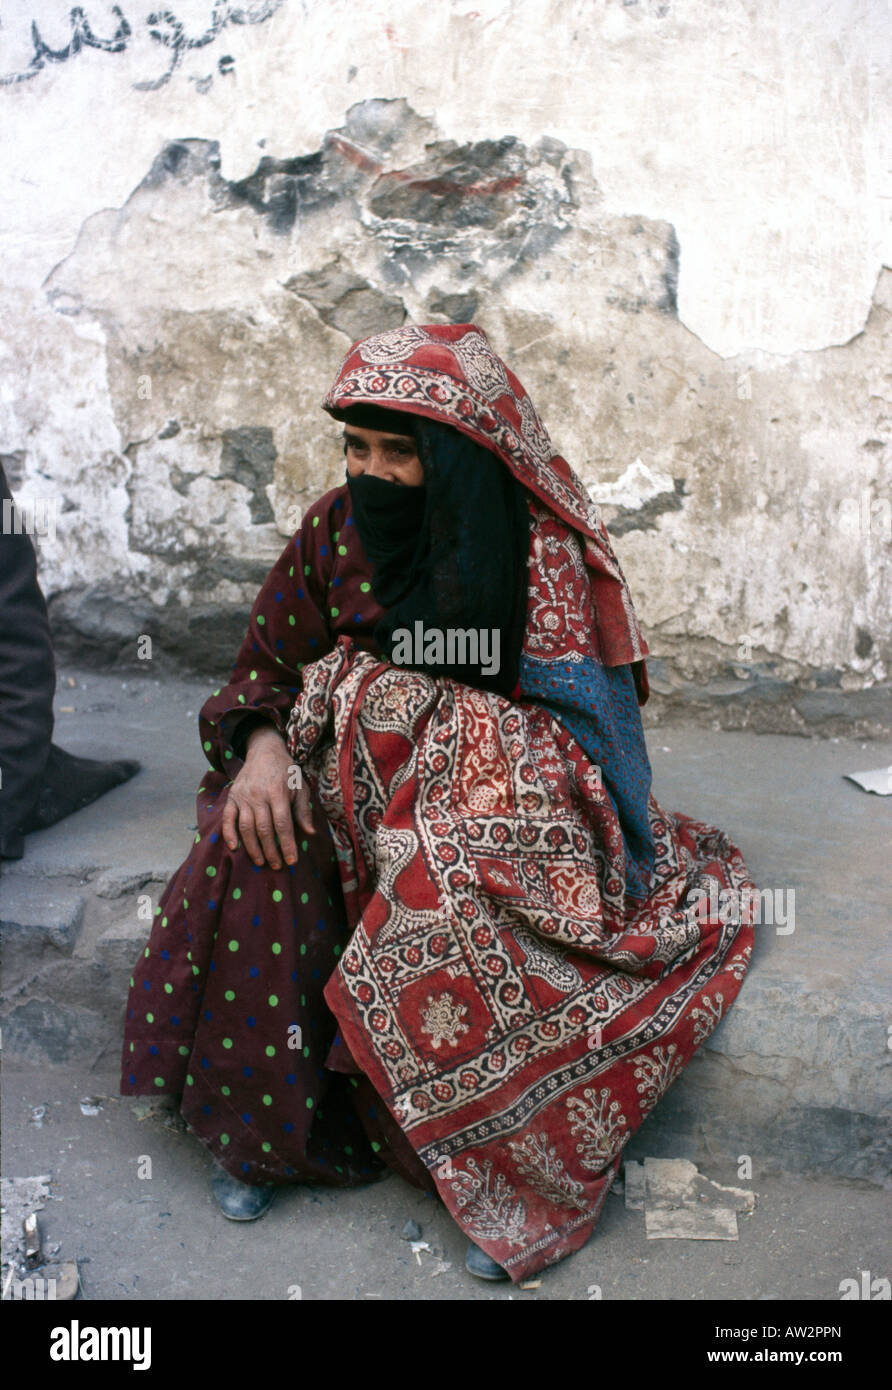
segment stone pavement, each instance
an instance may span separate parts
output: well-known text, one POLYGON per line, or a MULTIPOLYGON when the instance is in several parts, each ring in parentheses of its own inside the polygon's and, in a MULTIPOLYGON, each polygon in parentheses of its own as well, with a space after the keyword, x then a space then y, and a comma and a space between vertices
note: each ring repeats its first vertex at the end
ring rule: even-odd
MULTIPOLYGON (((56 738, 75 753, 137 756, 145 765, 138 777, 64 823, 28 839, 25 860, 6 868, 0 888, 0 918, 4 923, 4 1174, 53 1174, 55 1196, 42 1221, 63 1245, 62 1258, 88 1257, 82 1276, 88 1297, 288 1298, 287 1287, 300 1284, 304 1297, 510 1298, 500 1286, 479 1285, 463 1272, 462 1238, 443 1209, 396 1178, 354 1193, 288 1189, 258 1228, 234 1226, 218 1217, 207 1190, 208 1156, 191 1138, 116 1097, 116 1070, 127 978, 150 924, 138 915, 141 894, 153 900, 188 849, 194 820, 194 795, 204 767, 195 718, 210 689, 205 682, 61 672, 56 738), (419 1221, 432 1248, 414 1254, 398 1234, 410 1216, 419 1221), (86 1094, 106 1096, 98 1116, 83 1116, 77 1101, 86 1094), (151 1182, 136 1177, 140 1154, 154 1158, 151 1182), (29 1122, 32 1106, 49 1107, 41 1127, 29 1122)), ((889 745, 658 726, 647 730, 658 800, 722 828, 742 850, 756 884, 773 892, 775 919, 758 926, 754 962, 736 1005, 629 1145, 628 1158, 676 1156, 694 1160, 711 1179, 740 1184, 738 1159, 749 1157, 758 1208, 741 1222, 740 1241, 647 1241, 642 1217, 613 1197, 587 1251, 546 1274, 539 1296, 588 1299, 597 1284, 605 1297, 838 1298, 838 1283, 866 1268, 885 1276, 882 1234, 890 1166, 889 853, 892 801, 861 792, 841 774, 892 762, 889 745)))

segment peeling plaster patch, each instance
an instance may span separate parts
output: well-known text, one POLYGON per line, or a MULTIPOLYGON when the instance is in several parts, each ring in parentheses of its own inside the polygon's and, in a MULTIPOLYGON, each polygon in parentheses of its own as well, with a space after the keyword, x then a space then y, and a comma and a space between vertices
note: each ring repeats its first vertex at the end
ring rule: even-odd
POLYGON ((308 300, 326 324, 344 333, 353 342, 377 332, 401 326, 406 318, 406 310, 401 300, 377 290, 364 279, 344 267, 336 257, 317 271, 295 275, 285 282, 285 288, 308 300))
POLYGON ((247 487, 251 491, 250 506, 251 522, 255 525, 273 521, 274 516, 265 488, 274 481, 274 470, 277 454, 271 429, 266 426, 244 426, 224 432, 220 463, 220 478, 231 478, 247 487))
POLYGON ((651 470, 638 456, 615 482, 596 484, 589 488, 589 492, 596 504, 636 510, 661 494, 674 492, 674 482, 670 476, 651 470))
POLYGON ((592 485, 588 491, 597 504, 605 508, 605 521, 611 534, 620 537, 628 532, 655 529, 657 517, 668 512, 681 510, 686 490, 685 480, 652 470, 638 457, 614 483, 592 485))

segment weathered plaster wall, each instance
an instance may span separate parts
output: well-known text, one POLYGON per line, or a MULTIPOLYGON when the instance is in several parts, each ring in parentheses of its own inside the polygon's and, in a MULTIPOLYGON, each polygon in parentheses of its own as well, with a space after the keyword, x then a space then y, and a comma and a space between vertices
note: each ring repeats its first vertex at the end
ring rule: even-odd
POLYGON ((178 1, 177 13, 149 22, 150 4, 30 6, 15 0, 1 27, 5 143, 0 448, 20 500, 57 497, 55 535, 40 538, 41 570, 60 640, 83 654, 135 661, 138 636, 149 633, 160 650, 217 672, 228 665, 255 591, 302 507, 342 475, 336 430, 317 404, 351 339, 406 320, 476 320, 526 383, 555 441, 603 505, 653 649, 657 690, 709 698, 724 720, 796 727, 854 717, 875 728, 892 655, 890 437, 892 433, 890 175, 881 74, 887 70, 892 24, 882 4, 724 4, 703 0, 509 0, 505 3, 259 0, 245 6, 178 1))

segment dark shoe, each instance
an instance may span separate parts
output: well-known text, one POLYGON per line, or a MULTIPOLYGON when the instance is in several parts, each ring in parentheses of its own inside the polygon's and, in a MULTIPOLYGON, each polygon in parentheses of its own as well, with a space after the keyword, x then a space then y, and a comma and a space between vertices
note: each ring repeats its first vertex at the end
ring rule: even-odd
POLYGON ((213 1194, 224 1216, 233 1221, 253 1221, 264 1215, 274 1200, 276 1188, 270 1185, 256 1186, 245 1183, 233 1178, 216 1164, 211 1181, 213 1194))
POLYGON ((503 1281, 510 1278, 509 1274, 488 1255, 473 1243, 469 1242, 465 1263, 467 1271, 479 1278, 491 1281, 503 1281))
POLYGON ((20 829, 25 834, 47 828, 90 804, 110 790, 133 777, 140 769, 140 763, 129 759, 106 761, 78 757, 52 744, 46 764, 36 805, 20 829))

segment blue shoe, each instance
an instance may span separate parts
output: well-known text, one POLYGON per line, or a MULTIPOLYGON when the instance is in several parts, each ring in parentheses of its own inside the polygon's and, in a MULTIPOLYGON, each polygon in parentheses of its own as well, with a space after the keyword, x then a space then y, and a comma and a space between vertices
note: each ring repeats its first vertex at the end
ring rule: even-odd
POLYGON ((253 1221, 264 1215, 274 1200, 276 1189, 273 1185, 256 1186, 245 1183, 233 1178, 215 1163, 212 1179, 212 1191, 223 1215, 228 1219, 235 1221, 253 1221))
POLYGON ((465 1263, 467 1271, 478 1278, 491 1281, 503 1281, 510 1278, 509 1274, 489 1256, 473 1243, 469 1242, 465 1263))

